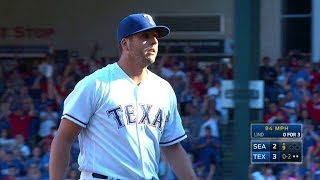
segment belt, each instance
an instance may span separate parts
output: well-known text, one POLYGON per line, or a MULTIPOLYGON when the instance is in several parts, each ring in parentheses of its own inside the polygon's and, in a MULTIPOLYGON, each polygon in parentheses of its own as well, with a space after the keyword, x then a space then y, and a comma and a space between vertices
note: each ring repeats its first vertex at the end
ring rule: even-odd
POLYGON ((111 179, 114 180, 112 179, 118 180, 120 179, 118 179, 104 175, 96 173, 92 173, 92 177, 94 178, 105 179, 111 179))

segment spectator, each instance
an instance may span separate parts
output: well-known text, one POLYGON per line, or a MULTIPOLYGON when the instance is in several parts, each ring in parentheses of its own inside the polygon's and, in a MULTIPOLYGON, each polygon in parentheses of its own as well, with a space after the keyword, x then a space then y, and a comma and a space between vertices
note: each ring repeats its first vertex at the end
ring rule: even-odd
POLYGON ((47 136, 51 133, 51 128, 57 126, 59 121, 59 113, 54 111, 54 107, 52 103, 51 104, 47 104, 47 105, 43 111, 41 111, 39 116, 40 120, 40 126, 38 134, 41 137, 39 138, 43 138, 47 136))
POLYGON ((29 113, 25 113, 21 108, 16 107, 12 110, 14 111, 9 115, 10 133, 11 137, 15 137, 16 135, 20 134, 25 138, 23 139, 28 139, 30 135, 30 125, 32 122, 32 118, 29 113))
POLYGON ((39 99, 36 100, 35 105, 37 108, 35 109, 39 112, 44 111, 47 105, 49 104, 53 104, 54 102, 54 100, 50 98, 49 97, 47 92, 41 92, 39 99))
POLYGON ((198 162, 194 164, 194 167, 197 178, 197 180, 206 180, 207 174, 209 172, 206 172, 206 168, 205 163, 201 162, 198 162))
POLYGON ((187 76, 185 72, 181 70, 181 66, 182 67, 180 62, 182 61, 177 60, 173 62, 171 67, 172 71, 172 73, 173 73, 171 77, 173 77, 180 78, 184 83, 187 82, 187 76))
POLYGON ((305 124, 305 122, 311 122, 311 119, 310 119, 308 111, 306 109, 302 109, 299 114, 297 119, 297 123, 305 124))
POLYGON ((285 114, 287 116, 290 123, 296 123, 297 119, 298 107, 298 103, 294 100, 294 96, 292 92, 291 91, 287 91, 285 95, 282 94, 278 95, 279 105, 280 108, 285 114))
POLYGON ((194 153, 194 146, 195 142, 198 138, 198 137, 193 135, 192 132, 193 127, 192 123, 190 123, 188 118, 186 117, 182 117, 182 123, 186 133, 186 135, 189 137, 180 142, 182 143, 181 144, 184 148, 188 155, 189 155, 193 157, 194 153))
POLYGON ((216 170, 217 164, 218 163, 214 154, 211 154, 210 159, 209 157, 210 161, 209 166, 209 171, 207 177, 208 180, 212 180, 216 174, 216 170))
POLYGON ((202 95, 206 94, 206 88, 205 88, 206 86, 204 80, 204 76, 202 72, 203 71, 200 71, 196 72, 196 73, 195 77, 193 81, 188 81, 192 83, 193 84, 191 84, 193 88, 195 91, 196 92, 200 95, 202 96, 202 95))
POLYGON ((266 167, 263 173, 264 177, 265 180, 276 180, 276 177, 273 173, 273 171, 271 167, 266 167))
POLYGON ((190 103, 186 105, 186 110, 188 115, 186 117, 188 120, 190 124, 190 133, 191 137, 197 137, 199 133, 202 122, 202 117, 200 109, 196 106, 190 103))
POLYGON ((276 84, 275 83, 277 75, 276 71, 274 67, 270 65, 270 59, 268 56, 264 56, 262 60, 262 64, 260 67, 259 71, 259 75, 260 79, 264 81, 265 85, 265 96, 269 98, 269 99, 273 101, 276 100, 276 96, 278 92, 274 91, 277 89, 275 88, 276 84))
POLYGON ((159 60, 158 67, 159 71, 159 75, 164 78, 167 79, 171 78, 172 77, 174 73, 172 69, 171 68, 172 64, 172 60, 170 56, 162 56, 159 60))
POLYGON ((5 154, 4 161, 0 162, 0 165, 1 179, 7 178, 11 177, 10 178, 17 176, 23 175, 24 173, 23 162, 17 158, 13 155, 13 151, 7 151, 5 154))
POLYGON ((0 143, 0 147, 2 147, 6 149, 12 149, 15 143, 15 139, 11 138, 10 138, 8 129, 1 129, 0 143))
POLYGON ((192 87, 190 83, 186 83, 183 90, 180 95, 180 98, 176 98, 180 100, 181 110, 182 115, 186 115, 187 114, 186 109, 187 111, 186 106, 188 103, 192 102, 192 87))
POLYGON ((9 129, 9 128, 8 116, 10 112, 9 108, 10 110, 10 104, 7 102, 2 102, 0 106, 0 130, 3 129, 9 129))
POLYGON ((51 127, 50 132, 50 134, 40 139, 40 141, 38 143, 41 148, 47 150, 45 149, 50 149, 51 144, 57 131, 57 126, 53 126, 55 127, 51 127))
POLYGON ((36 163, 32 163, 27 169, 27 173, 24 179, 27 180, 44 180, 46 179, 42 179, 41 176, 41 172, 38 165, 36 163))
POLYGON ((13 166, 9 166, 8 168, 8 172, 6 176, 1 179, 5 180, 23 180, 23 178, 18 175, 17 169, 16 167, 12 165, 13 166))
POLYGON ((64 180, 78 180, 79 178, 79 174, 77 170, 75 169, 70 169, 68 172, 67 178, 64 180))
POLYGON ((31 157, 30 157, 26 159, 24 164, 25 168, 25 169, 29 169, 31 165, 36 165, 39 169, 41 166, 41 157, 42 155, 41 148, 37 146, 35 146, 34 148, 33 146, 31 157))
POLYGON ((263 176, 262 172, 264 169, 264 167, 260 165, 250 164, 249 167, 249 176, 248 174, 249 178, 247 179, 252 180, 265 180, 264 176, 263 176))
POLYGON ((287 67, 288 63, 288 60, 285 58, 278 58, 275 65, 275 69, 277 74, 276 84, 280 86, 278 87, 284 87, 284 86, 287 82, 287 74, 289 70, 288 65, 287 67))
POLYGON ((7 79, 9 81, 11 81, 13 89, 17 92, 21 89, 22 86, 23 88, 24 82, 23 78, 22 78, 18 68, 16 69, 15 69, 10 72, 9 73, 7 79))
POLYGON ((320 93, 319 91, 315 91, 313 94, 312 98, 307 102, 307 109, 311 119, 316 126, 317 129, 320 124, 320 93))
POLYGON ((308 84, 306 82, 303 78, 298 78, 296 82, 296 86, 291 87, 291 92, 292 90, 295 101, 299 102, 304 101, 306 101, 310 99, 311 98, 311 94, 308 88, 307 87, 308 84))
POLYGON ((54 63, 52 55, 48 54, 45 58, 38 66, 38 71, 43 75, 48 78, 51 77, 52 77, 54 69, 54 63))
MULTIPOLYGON (((224 108, 222 104, 221 86, 221 82, 220 81, 216 81, 213 86, 209 87, 208 91, 207 89, 207 94, 210 98, 212 100, 208 102, 212 103, 207 107, 213 108, 218 111, 218 114, 221 115, 221 119, 222 118, 220 122, 222 124, 228 124, 229 118, 229 113, 228 109, 224 108)), ((213 111, 213 109, 209 110, 212 111, 213 111)))
POLYGON ((291 87, 295 87, 296 85, 297 80, 300 78, 302 78, 305 82, 309 83, 310 79, 310 77, 307 71, 302 67, 301 63, 298 62, 298 60, 292 60, 291 65, 291 69, 289 73, 288 74, 288 83, 291 87))
POLYGON ((308 73, 310 77, 310 83, 308 84, 308 88, 311 92, 314 91, 320 90, 319 87, 320 89, 320 77, 319 64, 315 63, 306 63, 305 66, 305 68, 308 73))
POLYGON ((82 74, 81 69, 79 66, 80 59, 79 59, 72 57, 71 57, 68 62, 65 66, 64 73, 64 77, 66 77, 71 74, 74 73, 78 75, 79 76, 83 76, 83 72, 82 74))
POLYGON ((220 143, 219 139, 216 138, 211 135, 212 134, 211 129, 209 126, 206 126, 205 131, 205 136, 201 137, 198 142, 197 145, 197 150, 198 156, 197 154, 196 162, 199 162, 204 164, 204 172, 205 176, 207 176, 210 170, 210 167, 212 159, 216 160, 221 158, 219 157, 220 147, 220 143))
POLYGON ((13 149, 16 149, 19 153, 20 151, 20 153, 25 160, 29 156, 31 152, 30 151, 30 147, 27 145, 26 145, 24 136, 20 134, 17 134, 15 137, 15 143, 13 147, 13 149))
POLYGON ((200 128, 199 137, 200 138, 206 136, 206 128, 209 127, 210 127, 211 131, 211 136, 212 136, 218 139, 220 138, 219 129, 219 121, 221 121, 221 117, 214 111, 213 115, 208 112, 203 113, 202 118, 204 121, 200 128))
POLYGON ((312 174, 313 178, 312 179, 316 180, 320 179, 320 157, 318 156, 319 157, 315 157, 313 161, 313 169, 312 167, 313 171, 312 174))
POLYGON ((280 172, 279 180, 290 180, 290 175, 288 170, 286 169, 280 172))
POLYGON ((275 123, 288 123, 288 120, 284 113, 284 112, 279 109, 277 104, 274 102, 270 102, 268 106, 268 109, 266 113, 265 112, 263 119, 265 124, 266 123, 270 124, 275 123))
POLYGON ((317 146, 317 142, 319 142, 320 138, 318 134, 314 130, 314 125, 309 122, 305 122, 303 132, 303 156, 305 157, 304 160, 306 165, 306 169, 310 169, 311 162, 312 156, 312 152, 311 154, 312 149, 314 149, 313 147, 317 146))
POLYGON ((179 102, 181 101, 180 97, 181 99, 181 95, 183 91, 185 88, 186 83, 183 81, 182 77, 175 75, 173 75, 169 80, 170 84, 171 84, 173 89, 175 92, 177 97, 177 101, 179 102))
POLYGON ((43 151, 43 155, 42 155, 40 164, 41 164, 40 168, 41 172, 41 179, 49 179, 49 168, 50 152, 50 146, 43 146, 41 149, 42 153, 43 151))
POLYGON ((42 89, 45 76, 43 76, 41 72, 38 71, 37 67, 31 67, 30 72, 28 73, 24 79, 25 79, 25 83, 29 88, 29 93, 31 97, 35 99, 39 99, 42 89))
POLYGON ((197 88, 193 87, 191 91, 191 101, 192 105, 196 107, 196 108, 201 110, 204 99, 203 95, 201 93, 197 88))
POLYGON ((233 78, 233 74, 234 72, 232 66, 232 60, 231 58, 230 62, 224 62, 224 61, 220 63, 219 77, 224 80, 232 80, 233 78))
POLYGON ((18 91, 16 91, 13 87, 13 83, 8 80, 5 81, 6 85, 5 86, 6 88, 4 92, 1 97, 1 101, 3 102, 7 102, 9 105, 9 107, 14 106, 18 106, 16 105, 20 104, 19 99, 15 98, 18 96, 18 91))

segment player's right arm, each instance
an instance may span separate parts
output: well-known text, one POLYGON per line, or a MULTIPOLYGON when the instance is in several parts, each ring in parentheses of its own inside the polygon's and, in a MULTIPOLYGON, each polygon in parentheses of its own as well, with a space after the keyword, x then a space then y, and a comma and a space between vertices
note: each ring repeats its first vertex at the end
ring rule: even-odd
POLYGON ((66 172, 69 165, 70 157, 70 153, 71 147, 73 143, 82 129, 82 127, 69 120, 65 119, 62 119, 57 133, 51 145, 50 159, 49 168, 49 172, 50 180, 64 180, 65 178, 66 172))

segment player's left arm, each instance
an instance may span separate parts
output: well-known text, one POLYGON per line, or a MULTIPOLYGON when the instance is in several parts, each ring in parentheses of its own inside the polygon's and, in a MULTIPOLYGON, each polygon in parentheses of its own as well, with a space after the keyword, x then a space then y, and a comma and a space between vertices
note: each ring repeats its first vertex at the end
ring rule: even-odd
POLYGON ((161 147, 162 152, 163 150, 164 155, 166 158, 175 174, 178 178, 178 179, 191 180, 196 180, 197 178, 193 168, 191 160, 184 149, 180 143, 177 143, 169 146, 165 146, 161 147))

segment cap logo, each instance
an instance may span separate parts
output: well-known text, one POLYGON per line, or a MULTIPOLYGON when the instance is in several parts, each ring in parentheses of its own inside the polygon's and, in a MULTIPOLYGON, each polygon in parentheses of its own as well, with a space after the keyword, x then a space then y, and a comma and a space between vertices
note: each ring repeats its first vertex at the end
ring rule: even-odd
POLYGON ((167 27, 163 25, 156 25, 151 15, 144 13, 139 13, 137 14, 133 14, 129 15, 121 20, 118 27, 117 32, 117 39, 120 44, 122 42, 120 41, 124 38, 137 33, 142 32, 149 30, 153 30, 157 32, 158 34, 158 38, 160 38, 164 37, 170 33, 170 29, 167 27))
POLYGON ((146 14, 143 15, 143 16, 148 19, 150 24, 154 26, 155 26, 155 23, 153 19, 150 15, 146 14))

